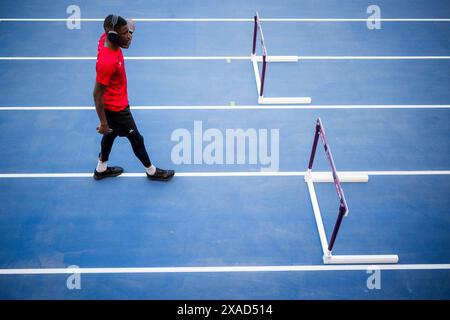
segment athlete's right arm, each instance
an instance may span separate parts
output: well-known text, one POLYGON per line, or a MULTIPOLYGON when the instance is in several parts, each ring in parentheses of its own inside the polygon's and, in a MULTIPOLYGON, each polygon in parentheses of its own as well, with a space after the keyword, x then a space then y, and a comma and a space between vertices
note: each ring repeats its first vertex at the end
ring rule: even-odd
POLYGON ((98 128, 97 126, 97 131, 101 134, 105 134, 109 132, 110 131, 108 125, 104 109, 104 103, 103 96, 106 90, 106 86, 96 81, 93 94, 96 111, 100 121, 100 124, 98 128))

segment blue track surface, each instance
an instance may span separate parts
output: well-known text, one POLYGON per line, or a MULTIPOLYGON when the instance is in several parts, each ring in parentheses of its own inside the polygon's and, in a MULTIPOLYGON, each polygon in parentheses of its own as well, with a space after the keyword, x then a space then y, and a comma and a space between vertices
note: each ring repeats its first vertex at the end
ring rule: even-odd
MULTIPOLYGON (((322 118, 339 171, 385 171, 391 174, 371 175, 368 183, 343 184, 351 215, 345 218, 336 243, 334 254, 399 254, 401 265, 447 265, 439 270, 423 269, 382 270, 381 289, 368 289, 366 270, 265 272, 139 273, 81 274, 82 290, 69 290, 66 285, 68 274, 1 274, 8 269, 91 268, 289 266, 322 266, 321 248, 308 191, 303 176, 233 176, 221 177, 177 176, 167 184, 151 182, 140 176, 97 181, 87 177, 41 178, 8 178, 4 174, 63 173, 90 173, 95 169, 101 136, 94 131, 99 122, 94 110, 43 110, 39 107, 91 106, 96 60, 6 60, 1 57, 95 57, 102 22, 83 22, 80 30, 67 30, 65 22, 0 21, 0 97, 0 299, 450 299, 450 176, 441 172, 450 170, 450 108, 431 105, 450 105, 450 59, 346 60, 303 60, 295 64, 268 64, 266 96, 312 96, 314 106, 308 109, 269 109, 175 110, 136 110, 132 111, 153 162, 181 173, 218 172, 259 172, 268 166, 259 161, 250 164, 250 149, 243 164, 174 163, 172 155, 177 143, 171 137, 176 130, 185 129, 193 136, 195 123, 202 123, 202 133, 213 128, 225 136, 227 130, 277 131, 279 135, 277 172, 302 172, 307 168, 317 116, 322 118), (356 105, 424 105, 417 108, 350 108, 356 105), (391 173, 397 172, 436 171, 430 175, 391 173), (31 107, 35 110, 5 110, 9 107, 31 107), (336 104, 345 108, 315 108, 336 104)), ((138 22, 131 50, 124 51, 125 57, 158 56, 161 60, 126 60, 130 105, 135 106, 257 106, 254 74, 250 60, 168 60, 163 57, 250 57, 253 22, 165 22, 138 22)), ((263 24, 269 55, 315 56, 450 56, 450 22, 382 22, 382 30, 368 30, 364 22, 292 22, 270 21, 263 24)), ((133 1, 116 1, 108 7, 101 1, 78 1, 83 18, 103 18, 113 11, 132 18, 214 18, 251 19, 257 9, 263 18, 366 18, 367 1, 232 1, 213 1, 133 1)), ((383 18, 450 18, 449 1, 385 1, 378 1, 383 18)), ((25 2, 1 1, 0 18, 67 18, 66 9, 74 1, 31 1, 25 2)), ((332 232, 339 206, 333 184, 315 184, 327 235, 332 232)), ((126 138, 116 140, 109 163, 124 166, 126 173, 144 173, 126 138)), ((321 145, 313 168, 318 171, 329 170, 321 145)))

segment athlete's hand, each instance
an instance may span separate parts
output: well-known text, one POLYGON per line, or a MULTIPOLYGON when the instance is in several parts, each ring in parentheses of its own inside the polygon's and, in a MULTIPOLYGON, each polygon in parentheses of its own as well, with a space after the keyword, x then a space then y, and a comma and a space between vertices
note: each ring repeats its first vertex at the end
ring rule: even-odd
POLYGON ((107 123, 102 123, 99 125, 100 126, 96 128, 98 133, 101 134, 106 134, 112 132, 112 129, 110 129, 107 123))

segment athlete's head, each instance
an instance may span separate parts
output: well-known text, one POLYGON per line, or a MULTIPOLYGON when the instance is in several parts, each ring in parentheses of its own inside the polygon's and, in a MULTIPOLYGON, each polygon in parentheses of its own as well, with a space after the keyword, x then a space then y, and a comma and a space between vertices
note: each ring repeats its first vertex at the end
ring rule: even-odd
POLYGON ((108 15, 104 21, 104 29, 108 36, 108 40, 113 43, 121 47, 126 48, 128 47, 131 40, 131 36, 129 32, 127 21, 123 18, 119 16, 112 15, 108 15))

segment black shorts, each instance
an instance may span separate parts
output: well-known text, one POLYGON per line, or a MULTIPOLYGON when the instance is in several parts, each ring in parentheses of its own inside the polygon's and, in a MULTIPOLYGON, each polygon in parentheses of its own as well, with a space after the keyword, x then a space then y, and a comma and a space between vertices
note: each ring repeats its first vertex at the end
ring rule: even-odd
POLYGON ((118 112, 107 110, 105 108, 105 114, 107 119, 108 125, 113 131, 115 133, 119 136, 123 137, 134 131, 137 131, 137 128, 129 107, 128 105, 124 110, 118 112))

